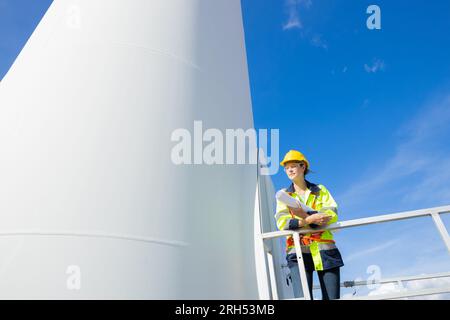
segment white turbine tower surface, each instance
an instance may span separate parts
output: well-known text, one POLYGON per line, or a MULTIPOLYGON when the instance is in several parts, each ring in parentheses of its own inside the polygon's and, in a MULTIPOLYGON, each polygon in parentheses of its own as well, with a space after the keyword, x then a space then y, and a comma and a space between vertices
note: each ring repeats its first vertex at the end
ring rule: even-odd
POLYGON ((255 269, 253 227, 256 178, 256 165, 175 165, 171 160, 171 133, 178 128, 192 129, 195 120, 202 120, 204 128, 252 128, 253 124, 241 11, 240 0, 55 0, 52 4, 0 85, 0 277, 0 299, 254 299, 259 297, 255 269))

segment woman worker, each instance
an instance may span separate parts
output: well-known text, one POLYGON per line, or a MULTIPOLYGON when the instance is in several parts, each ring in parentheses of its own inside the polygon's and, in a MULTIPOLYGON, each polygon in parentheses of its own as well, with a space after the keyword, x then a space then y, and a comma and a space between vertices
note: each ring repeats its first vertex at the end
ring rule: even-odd
MULTIPOLYGON (((277 199, 276 218, 278 230, 294 230, 300 228, 309 228, 313 229, 323 225, 331 224, 337 222, 337 205, 330 193, 323 185, 309 182, 304 178, 309 172, 310 164, 303 154, 295 150, 290 150, 285 156, 281 164, 292 183, 285 191, 292 197, 300 201, 316 211, 307 213, 302 208, 291 208, 277 199)), ((340 269, 344 264, 340 253, 335 244, 332 233, 326 230, 301 236, 301 247, 311 299, 313 296, 312 292, 313 280, 313 270, 317 271, 323 300, 340 299, 340 269)), ((293 237, 288 235, 286 245, 287 259, 292 281, 294 296, 298 298, 303 296, 293 237)))

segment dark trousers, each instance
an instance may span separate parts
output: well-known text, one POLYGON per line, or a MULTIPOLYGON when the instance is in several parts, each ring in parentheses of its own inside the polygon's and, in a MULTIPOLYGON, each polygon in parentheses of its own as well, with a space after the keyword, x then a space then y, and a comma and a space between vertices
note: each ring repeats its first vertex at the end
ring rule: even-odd
MULTIPOLYGON (((339 299, 340 297, 340 267, 322 271, 317 271, 321 289, 322 295, 322 300, 339 299)), ((291 276, 294 293, 295 298, 299 298, 304 296, 301 284, 298 265, 296 262, 289 267, 291 276)), ((313 299, 312 286, 313 288, 313 271, 308 271, 307 269, 306 274, 311 299, 313 299)))

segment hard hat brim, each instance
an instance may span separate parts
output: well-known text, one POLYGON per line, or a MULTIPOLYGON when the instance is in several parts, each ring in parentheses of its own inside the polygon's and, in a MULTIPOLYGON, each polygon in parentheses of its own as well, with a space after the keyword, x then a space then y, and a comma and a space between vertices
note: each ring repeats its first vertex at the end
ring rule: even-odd
POLYGON ((280 161, 280 165, 284 167, 287 162, 294 162, 299 163, 303 161, 301 160, 285 160, 281 162, 280 161))

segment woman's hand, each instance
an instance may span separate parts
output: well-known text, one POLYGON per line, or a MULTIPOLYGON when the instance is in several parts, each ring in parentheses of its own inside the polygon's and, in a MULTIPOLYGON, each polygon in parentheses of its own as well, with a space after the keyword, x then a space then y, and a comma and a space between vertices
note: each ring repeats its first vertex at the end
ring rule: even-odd
POLYGON ((309 216, 305 218, 305 222, 308 224, 313 224, 322 225, 327 223, 331 220, 331 216, 327 215, 329 214, 322 213, 318 213, 309 216))
POLYGON ((289 208, 292 212, 295 215, 301 218, 305 219, 310 216, 301 208, 293 208, 289 207, 289 208))

